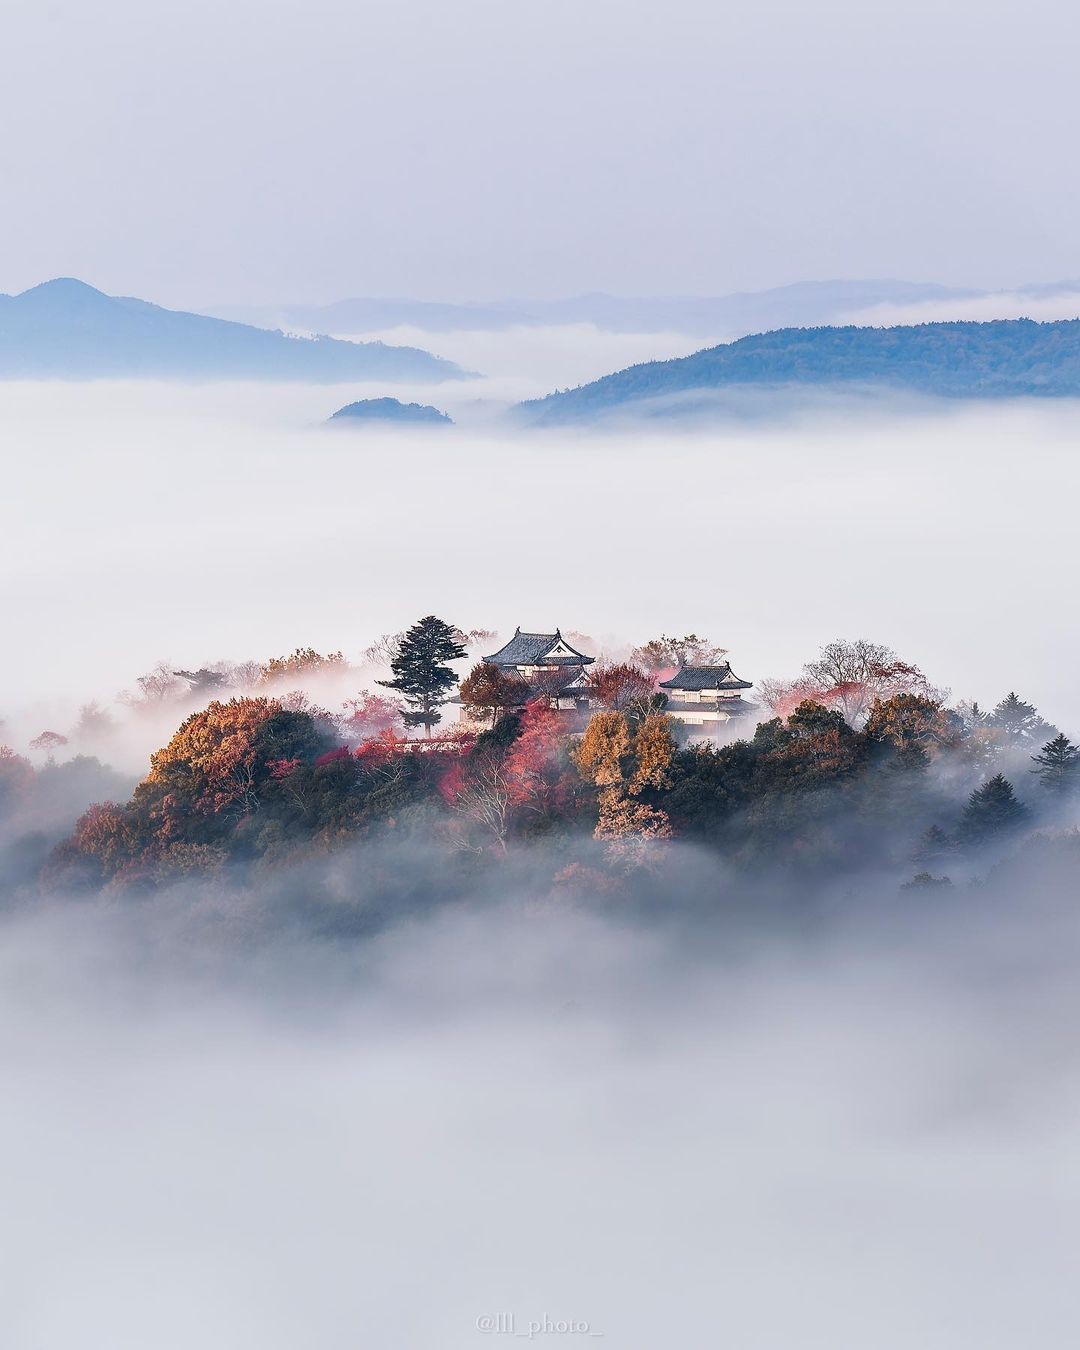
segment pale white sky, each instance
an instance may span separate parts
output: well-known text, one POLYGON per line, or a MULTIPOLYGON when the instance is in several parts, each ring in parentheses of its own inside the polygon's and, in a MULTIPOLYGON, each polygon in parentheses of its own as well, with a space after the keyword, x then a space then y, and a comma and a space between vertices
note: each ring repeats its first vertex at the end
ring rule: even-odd
POLYGON ((715 293, 822 277, 889 276, 998 287, 1080 274, 1080 181, 1073 172, 1080 11, 1065 0, 911 0, 888 6, 857 0, 758 0, 752 5, 696 0, 182 0, 6 0, 3 9, 4 74, 0 94, 0 291, 16 291, 52 275, 75 274, 105 289, 183 305, 327 300, 356 293, 456 299, 606 290, 618 293, 715 293))

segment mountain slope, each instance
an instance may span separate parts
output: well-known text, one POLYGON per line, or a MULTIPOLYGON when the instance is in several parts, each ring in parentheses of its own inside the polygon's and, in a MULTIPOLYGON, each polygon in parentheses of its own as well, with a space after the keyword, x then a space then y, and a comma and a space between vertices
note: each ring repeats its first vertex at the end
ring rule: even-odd
POLYGON ((940 323, 884 328, 857 327, 785 329, 754 335, 684 357, 633 366, 583 386, 520 405, 521 413, 535 423, 581 422, 617 412, 677 413, 691 396, 748 388, 785 389, 867 386, 949 397, 1055 396, 1080 395, 1080 319, 1041 323, 1022 320, 940 323))
POLYGON ((350 343, 324 337, 298 338, 221 319, 170 310, 133 298, 111 297, 75 279, 65 278, 44 283, 16 296, 0 295, 0 378, 83 378, 122 377, 292 379, 319 382, 372 378, 435 379, 462 378, 460 367, 419 349, 374 343, 350 343))

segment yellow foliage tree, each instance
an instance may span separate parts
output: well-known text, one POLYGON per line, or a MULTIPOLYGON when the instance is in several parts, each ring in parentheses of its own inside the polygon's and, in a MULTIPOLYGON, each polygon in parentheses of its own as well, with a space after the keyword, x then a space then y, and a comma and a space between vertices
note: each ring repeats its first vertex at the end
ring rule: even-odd
POLYGON ((624 761, 631 752, 631 736, 626 716, 620 712, 598 712, 591 718, 580 741, 570 755, 582 778, 602 788, 624 784, 624 761))
POLYGON ((636 837, 645 840, 660 840, 672 838, 672 831, 669 818, 665 812, 631 799, 617 788, 603 790, 598 796, 599 814, 594 838, 615 841, 636 837))
POLYGON ((653 713, 646 716, 634 737, 632 748, 634 767, 627 787, 631 795, 639 795, 647 786, 659 789, 669 785, 668 773, 676 751, 676 746, 669 730, 667 718, 663 714, 653 713))
POLYGON ((261 667, 261 680, 263 684, 270 684, 286 679, 294 679, 327 673, 344 673, 348 668, 348 663, 341 651, 323 655, 311 648, 299 648, 289 655, 272 658, 261 667))
POLYGON ((634 800, 647 788, 665 787, 676 748, 663 714, 649 714, 632 737, 627 719, 622 712, 599 712, 592 717, 572 757, 581 776, 598 787, 598 819, 593 837, 608 841, 628 861, 641 862, 646 842, 671 838, 672 830, 666 812, 634 800))

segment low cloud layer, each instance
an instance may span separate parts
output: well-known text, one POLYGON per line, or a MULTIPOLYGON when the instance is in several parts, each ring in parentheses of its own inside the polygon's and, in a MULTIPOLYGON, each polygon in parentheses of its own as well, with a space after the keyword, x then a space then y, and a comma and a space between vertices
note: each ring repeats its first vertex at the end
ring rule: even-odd
POLYGON ((884 326, 966 320, 980 322, 995 320, 1028 318, 1037 321, 1071 320, 1080 317, 1080 284, 1069 288, 1032 288, 1022 292, 1001 291, 963 298, 950 297, 940 300, 929 300, 908 304, 885 304, 837 315, 835 322, 861 325, 884 326))
POLYGON ((336 1350, 365 1343, 476 1350, 507 1343, 481 1319, 584 1321, 611 1346, 879 1347, 883 1350, 1056 1343, 1072 1319, 1066 1257, 1076 1238, 1073 1122, 1076 920, 1043 890, 1008 903, 996 892, 936 910, 863 894, 852 917, 792 940, 733 925, 677 928, 543 904, 525 893, 417 918, 361 945, 263 929, 226 940, 164 909, 80 906, 6 920, 1 948, 2 1066, 9 1093, 0 1140, 14 1168, 1 1232, 8 1281, 0 1338, 44 1350, 153 1345, 159 1350, 288 1350, 300 1343, 336 1350))
POLYGON ((188 670, 214 660, 262 659, 308 645, 355 659, 372 640, 432 611, 465 628, 577 630, 610 650, 665 632, 703 631, 727 648, 744 679, 791 673, 834 635, 862 635, 887 642, 955 694, 992 704, 1013 685, 1058 724, 1076 724, 1074 671, 1080 651, 1070 626, 1071 533, 1055 517, 1077 494, 1074 404, 924 407, 903 417, 829 410, 798 422, 735 425, 680 435, 653 427, 604 436, 527 434, 503 428, 438 428, 435 434, 327 432, 320 420, 361 390, 101 384, 10 387, 0 417, 0 435, 18 450, 5 469, 8 492, 35 509, 11 517, 0 541, 0 591, 6 623, 3 717, 32 733, 71 725, 85 700, 108 702, 161 659, 188 670))
MULTIPOLYGON (((895 882, 845 884, 841 894, 747 894, 714 861, 678 844, 665 873, 622 899, 555 896, 543 857, 500 871, 497 889, 442 875, 436 889, 422 854, 341 853, 310 870, 100 901, 24 892, 0 920, 0 1065, 7 1088, 0 1143, 12 1164, 1 1234, 0 1342, 40 1350, 285 1350, 376 1345, 497 1350, 538 1321, 585 1323, 612 1348, 745 1346, 746 1350, 1002 1350, 1059 1343, 1075 1319, 1068 1293, 1075 1243, 1076 924, 1069 866, 1009 865, 980 887, 897 895, 895 882)), ((217 658, 262 658, 308 644, 356 659, 372 639, 432 610, 465 627, 574 627, 611 652, 660 632, 706 631, 748 678, 790 673, 841 632, 885 640, 955 694, 991 703, 1014 685, 1056 723, 1075 727, 1072 533, 1059 522, 1076 489, 1074 406, 920 409, 897 421, 824 413, 802 423, 560 439, 460 426, 439 437, 337 437, 322 430, 326 390, 102 386, 9 389, 1 432, 21 452, 5 470, 12 495, 37 507, 3 531, 6 727, 23 735, 125 686, 161 658, 188 669, 217 658)), ((172 729, 152 719, 124 756, 144 755, 172 729)), ((124 795, 105 773, 71 790, 124 795)), ((79 807, 65 796, 43 833, 79 807)), ((539 1331, 561 1345, 590 1335, 539 1331)))

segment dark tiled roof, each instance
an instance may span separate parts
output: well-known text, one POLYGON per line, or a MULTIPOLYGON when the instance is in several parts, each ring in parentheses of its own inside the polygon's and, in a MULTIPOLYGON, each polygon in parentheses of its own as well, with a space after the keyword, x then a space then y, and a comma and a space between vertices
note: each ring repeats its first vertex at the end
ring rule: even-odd
POLYGON ((660 689, 698 690, 725 689, 729 690, 748 689, 752 687, 751 683, 738 679, 731 670, 730 663, 719 665, 695 666, 684 666, 670 679, 660 683, 660 689))
POLYGON ((582 669, 578 664, 547 672, 533 678, 532 683, 527 686, 533 691, 553 696, 556 694, 565 692, 576 685, 584 695, 586 687, 582 669))
POLYGON ((577 651, 562 636, 559 630, 553 633, 525 633, 518 628, 513 638, 500 651, 482 658, 487 662, 503 667, 526 665, 580 665, 591 664, 595 659, 577 651), (572 654, 548 657, 547 653, 558 643, 565 645, 572 654))

